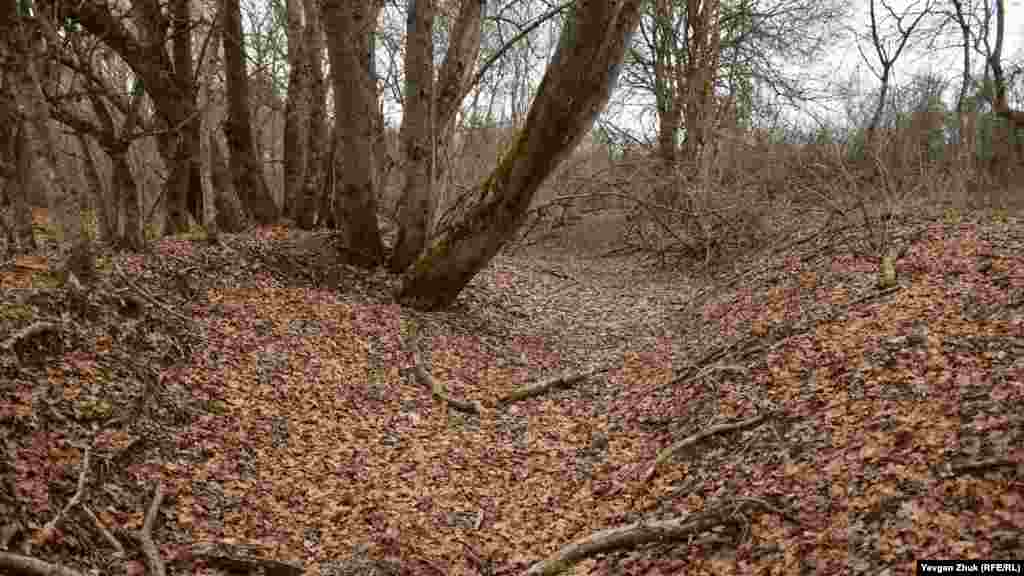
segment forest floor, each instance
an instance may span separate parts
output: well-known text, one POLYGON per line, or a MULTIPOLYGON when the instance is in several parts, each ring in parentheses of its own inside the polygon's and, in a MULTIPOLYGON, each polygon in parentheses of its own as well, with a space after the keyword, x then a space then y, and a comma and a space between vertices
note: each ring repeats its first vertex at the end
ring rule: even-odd
POLYGON ((270 574, 395 574, 512 575, 601 530, 634 524, 632 536, 655 533, 662 539, 582 559, 567 574, 913 574, 915 559, 1024 558, 1024 220, 979 216, 945 221, 906 219, 892 223, 899 285, 883 290, 876 286, 878 263, 864 254, 864 231, 850 228, 809 231, 717 272, 697 277, 683 269, 657 270, 633 256, 601 257, 602 248, 540 244, 503 253, 480 274, 448 311, 425 314, 394 304, 396 277, 334 265, 317 237, 276 226, 222 237, 220 245, 183 238, 164 238, 145 254, 100 255, 100 281, 88 291, 55 288, 45 257, 25 257, 0 264, 0 438, 0 549, 102 574, 152 574, 130 536, 144 529, 147 506, 159 504, 151 536, 170 574, 220 574, 223 567, 262 566, 270 574), (584 370, 592 375, 520 402, 503 401, 516 387, 584 370), (455 409, 416 378, 416 359, 449 396, 478 404, 478 414, 455 409))

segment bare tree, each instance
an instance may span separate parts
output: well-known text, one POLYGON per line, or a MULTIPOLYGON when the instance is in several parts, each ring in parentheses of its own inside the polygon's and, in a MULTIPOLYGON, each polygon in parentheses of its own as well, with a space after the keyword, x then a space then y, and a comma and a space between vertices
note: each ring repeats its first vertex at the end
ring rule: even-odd
POLYGON ((867 137, 869 142, 873 141, 879 124, 882 118, 890 87, 894 65, 915 31, 924 18, 932 12, 932 0, 923 0, 923 2, 915 2, 899 13, 885 0, 869 0, 869 19, 870 39, 879 64, 877 69, 861 49, 861 55, 880 82, 879 98, 867 127, 867 137), (886 34, 880 30, 880 21, 877 8, 878 3, 884 8, 895 29, 895 40, 892 44, 886 34))
POLYGON ((170 169, 166 190, 169 218, 173 230, 187 230, 189 215, 199 222, 203 220, 203 199, 200 168, 200 127, 192 69, 190 1, 174 0, 171 18, 166 15, 157 0, 138 0, 132 3, 132 24, 125 23, 127 15, 112 3, 84 2, 61 5, 67 17, 76 17, 83 27, 117 53, 139 78, 146 92, 151 98, 166 129, 160 140, 161 151, 170 169), (174 58, 168 53, 168 30, 173 20, 174 58))
POLYGON ((376 219, 376 165, 374 158, 377 107, 376 84, 370 61, 373 57, 371 37, 375 27, 377 10, 372 0, 324 0, 322 6, 325 25, 328 35, 329 57, 334 84, 335 124, 342 159, 336 170, 337 182, 334 191, 335 217, 342 233, 349 261, 368 268, 379 264, 383 257, 383 247, 376 219))
POLYGON ((973 128, 968 107, 967 97, 972 81, 971 59, 972 45, 972 36, 969 11, 965 8, 963 0, 950 0, 953 7, 951 18, 956 25, 961 36, 963 68, 961 82, 956 104, 958 133, 959 137, 957 143, 958 152, 957 157, 959 162, 966 164, 973 153, 973 128))
POLYGON ((450 175, 449 154, 455 130, 456 117, 463 100, 481 76, 473 70, 481 48, 483 12, 487 2, 475 0, 462 0, 456 20, 449 36, 446 54, 438 75, 433 109, 435 171, 433 196, 440 200, 447 198, 446 186, 450 175))
POLYGON ((189 214, 198 224, 204 221, 203 193, 201 183, 201 123, 196 101, 197 93, 193 71, 193 54, 191 0, 174 0, 171 4, 171 36, 173 52, 175 79, 181 95, 181 101, 177 105, 186 104, 180 123, 177 127, 181 132, 176 159, 182 168, 171 173, 175 193, 170 204, 169 217, 174 230, 183 231, 189 228, 189 214))
POLYGON ((229 118, 224 127, 230 153, 230 164, 235 186, 244 204, 258 222, 265 224, 273 223, 279 217, 279 210, 270 193, 264 177, 262 164, 258 155, 253 137, 249 111, 249 93, 244 54, 245 50, 242 33, 239 0, 224 0, 222 5, 223 41, 227 82, 227 93, 229 118))
MULTIPOLYGON (((96 204, 107 240, 112 246, 133 250, 141 250, 145 243, 144 227, 139 188, 128 157, 131 146, 141 135, 136 128, 152 131, 152 126, 140 126, 143 122, 141 109, 145 100, 140 79, 134 78, 129 96, 114 88, 116 81, 110 75, 98 72, 92 61, 96 53, 111 54, 108 50, 83 41, 82 35, 72 30, 65 30, 66 43, 59 38, 53 22, 49 21, 44 12, 40 12, 37 17, 41 30, 52 48, 50 56, 78 74, 83 85, 78 93, 85 93, 91 109, 76 105, 77 98, 70 98, 72 94, 56 93, 47 94, 55 119, 72 129, 83 142, 83 150, 88 151, 87 141, 92 138, 108 156, 111 166, 109 186, 97 181, 95 185, 97 199, 96 204)), ((96 172, 92 179, 99 180, 98 170, 94 168, 89 172, 96 172)), ((72 80, 69 91, 74 92, 76 83, 72 80)), ((91 164, 93 160, 91 154, 87 154, 91 164)))
MULTIPOLYGON (((792 103, 807 102, 814 97, 809 84, 815 80, 798 73, 802 66, 780 66, 781 61, 797 64, 810 63, 826 45, 835 45, 834 24, 843 16, 847 3, 831 0, 747 0, 742 2, 722 2, 717 8, 718 66, 712 79, 716 94, 725 94, 742 125, 749 126, 757 111, 756 88, 792 103)), ((683 0, 655 0, 645 5, 645 14, 626 62, 617 102, 635 104, 637 94, 648 95, 655 106, 658 156, 664 160, 680 158, 679 144, 684 127, 691 132, 684 122, 689 87, 686 76, 690 64, 691 31, 689 12, 692 6, 697 13, 711 15, 711 5, 693 4, 683 0)), ((617 134, 617 139, 631 140, 633 127, 615 126, 612 121, 602 124, 617 134)), ((715 134, 713 130, 704 136, 712 139, 715 134)), ((705 44, 713 39, 705 36, 705 44)))
POLYGON ((1005 31, 1006 9, 1004 0, 995 0, 990 10, 987 6, 978 36, 979 49, 983 51, 986 63, 985 78, 991 80, 990 91, 985 95, 990 99, 993 112, 1006 121, 1006 125, 1000 128, 1000 139, 1007 143, 1006 154, 994 154, 992 160, 992 167, 1002 173, 1004 177, 1008 175, 1010 166, 1017 163, 1024 154, 1024 144, 1017 136, 1017 131, 1024 126, 1024 111, 1010 107, 1008 96, 1008 83, 1002 62, 1005 31), (993 15, 995 19, 994 45, 991 40, 993 15))
POLYGON ((51 131, 51 109, 44 96, 37 62, 41 61, 46 48, 38 31, 39 23, 32 14, 36 10, 29 1, 16 6, 5 4, 2 13, 14 17, 8 23, 5 55, 13 66, 5 72, 4 84, 10 86, 11 100, 19 114, 14 117, 18 124, 15 134, 15 145, 20 147, 15 154, 16 178, 19 185, 26 186, 33 180, 26 172, 31 169, 38 175, 38 182, 45 187, 52 213, 58 215, 63 232, 63 241, 70 245, 68 257, 62 266, 64 274, 72 274, 80 281, 88 283, 94 278, 95 265, 91 242, 83 227, 81 201, 77 189, 64 182, 58 167, 57 153, 51 131))
POLYGON ((574 6, 560 37, 558 48, 544 76, 524 127, 489 178, 476 189, 474 205, 463 218, 443 229, 427 251, 411 268, 400 292, 401 302, 422 309, 437 309, 450 305, 465 286, 514 235, 525 215, 536 191, 545 179, 571 152, 587 132, 606 103, 617 78, 623 56, 638 22, 642 0, 582 0, 574 6))
MULTIPOLYGON (((407 85, 403 115, 402 136, 406 154, 406 186, 399 204, 399 237, 391 263, 392 269, 398 271, 407 267, 425 248, 433 223, 435 210, 440 200, 446 197, 449 152, 457 113, 461 103, 474 81, 474 65, 480 49, 483 3, 478 0, 463 0, 449 38, 446 54, 435 86, 433 60, 432 24, 428 27, 425 22, 413 33, 408 34, 406 77, 407 85), (429 83, 429 98, 410 102, 410 97, 422 98, 429 83), (422 149, 416 149, 417 145, 427 145, 422 149)), ((418 1, 410 8, 409 23, 412 27, 425 16, 414 11, 423 9, 418 1)))
POLYGON ((987 65, 992 72, 992 78, 994 86, 994 93, 993 108, 998 115, 1007 119, 1011 124, 1011 130, 1015 130, 1017 126, 1024 126, 1024 111, 1009 108, 1007 93, 1007 82, 1002 63, 1002 54, 1004 41, 1006 13, 1005 0, 998 0, 994 2, 996 21, 996 38, 994 46, 988 46, 986 33, 987 65))

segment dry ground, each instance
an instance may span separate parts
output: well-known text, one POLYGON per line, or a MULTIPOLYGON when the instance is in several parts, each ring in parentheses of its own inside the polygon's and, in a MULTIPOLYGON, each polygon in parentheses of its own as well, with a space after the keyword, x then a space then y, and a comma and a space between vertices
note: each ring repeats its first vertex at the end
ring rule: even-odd
POLYGON ((446 313, 420 313, 392 303, 395 278, 325 264, 306 238, 279 227, 224 238, 223 246, 181 239, 164 239, 148 254, 103 257, 103 285, 88 295, 46 288, 46 260, 19 260, 0 271, 5 284, 0 313, 0 341, 42 318, 56 327, 0 350, 0 434, 5 438, 0 511, 7 547, 86 571, 141 573, 141 559, 119 529, 139 529, 156 484, 167 494, 153 535, 171 574, 220 573, 203 544, 299 564, 310 574, 516 574, 569 543, 607 527, 715 513, 721 522, 689 539, 604 554, 573 567, 573 574, 911 574, 916 558, 1024 558, 1024 229, 1020 220, 979 218, 973 221, 901 221, 896 228, 898 289, 876 289, 876 263, 863 256, 862 231, 811 231, 713 274, 653 270, 635 258, 599 258, 609 238, 588 221, 557 242, 501 254, 446 313), (500 396, 528 382, 593 366, 607 371, 535 399, 502 405, 500 396), (432 376, 457 397, 481 403, 480 415, 465 414, 438 400, 412 376, 414 332, 432 376), (756 419, 740 429, 701 436, 669 453, 665 449, 714 427, 756 419), (50 531, 42 530, 79 491, 82 498, 50 531), (100 525, 127 546, 126 559, 117 558, 100 525))

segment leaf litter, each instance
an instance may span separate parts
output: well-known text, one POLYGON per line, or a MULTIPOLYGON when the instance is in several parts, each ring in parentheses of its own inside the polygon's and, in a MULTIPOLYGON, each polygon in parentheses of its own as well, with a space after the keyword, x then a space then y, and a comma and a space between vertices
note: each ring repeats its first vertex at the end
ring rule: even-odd
MULTIPOLYGON (((60 334, 28 339, 3 351, 0 420, 7 457, 0 473, 11 491, 0 499, 1 517, 18 519, 24 540, 42 528, 75 494, 86 446, 94 453, 84 501, 104 526, 138 528, 155 482, 167 492, 154 537, 171 573, 215 573, 217 567, 196 561, 199 543, 254 547, 262 557, 300 564, 308 574, 345 574, 360 562, 384 574, 512 574, 597 531, 636 522, 656 523, 733 505, 730 520, 684 542, 663 542, 601 554, 572 567, 573 574, 910 573, 916 558, 1021 558, 1024 526, 1024 237, 1019 224, 978 221, 954 225, 905 221, 897 235, 899 288, 881 292, 873 285, 877 264, 857 252, 855 231, 824 234, 791 250, 700 280, 680 269, 655 271, 630 257, 591 258, 538 248, 497 257, 448 311, 422 314, 392 302, 398 279, 336 265, 310 251, 308 237, 277 227, 225 238, 219 247, 178 239, 161 240, 149 255, 107 256, 116 265, 95 292, 78 296, 52 289, 7 290, 0 334, 13 334, 37 317, 57 321, 60 334), (412 377, 414 333, 430 373, 453 396, 481 404, 479 416, 455 411, 412 377), (608 369, 573 385, 518 402, 499 403, 508 392, 546 377, 598 367, 608 369), (745 501, 764 504, 754 512, 739 506, 745 501)), ((83 514, 70 513, 52 538, 36 545, 35 554, 73 566, 108 566, 110 547, 83 514)))

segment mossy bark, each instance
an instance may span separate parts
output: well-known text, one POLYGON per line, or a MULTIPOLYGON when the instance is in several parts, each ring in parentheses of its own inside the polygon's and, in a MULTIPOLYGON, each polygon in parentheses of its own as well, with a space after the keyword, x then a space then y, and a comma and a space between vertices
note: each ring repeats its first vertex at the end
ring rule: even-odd
POLYGON ((606 103, 615 84, 624 54, 639 20, 641 0, 590 0, 577 3, 562 31, 558 49, 547 70, 523 129, 489 178, 478 187, 474 204, 465 217, 444 229, 408 273, 399 295, 402 303, 421 309, 433 310, 449 306, 465 286, 515 234, 539 186, 571 152, 587 132, 606 103))

